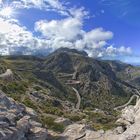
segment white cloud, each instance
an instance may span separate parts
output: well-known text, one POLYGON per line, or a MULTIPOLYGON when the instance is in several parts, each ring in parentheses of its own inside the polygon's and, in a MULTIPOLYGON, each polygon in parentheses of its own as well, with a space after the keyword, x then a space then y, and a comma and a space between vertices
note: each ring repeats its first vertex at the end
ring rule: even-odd
POLYGON ((79 12, 80 10, 77 10, 78 12, 74 17, 69 17, 62 20, 53 20, 51 21, 43 20, 36 22, 35 27, 35 31, 42 33, 43 38, 45 38, 48 40, 50 48, 51 46, 53 50, 57 49, 61 47, 75 48, 80 50, 84 50, 92 57, 96 57, 113 56, 126 54, 127 55, 131 53, 131 49, 129 48, 122 47, 118 48, 111 46, 107 48, 104 47, 107 45, 107 41, 113 38, 113 33, 110 31, 106 31, 102 28, 96 28, 88 32, 84 31, 83 28, 83 23, 84 17, 81 10, 81 15, 79 12))
POLYGON ((118 48, 111 46, 106 48, 107 43, 108 45, 107 41, 113 38, 113 33, 110 31, 106 31, 102 28, 98 28, 92 29, 93 30, 87 32, 83 30, 84 20, 88 15, 88 12, 83 9, 85 8, 81 8, 79 9, 74 8, 69 10, 71 16, 68 17, 64 19, 58 20, 46 21, 48 20, 41 20, 35 23, 35 31, 39 32, 42 34, 43 38, 46 38, 49 42, 49 46, 52 47, 53 50, 62 47, 75 48, 80 50, 84 50, 92 57, 102 57, 109 56, 124 55, 130 55, 131 53, 131 49, 129 48, 122 47, 118 48))
POLYGON ((119 55, 120 56, 127 55, 131 55, 132 53, 132 51, 130 47, 126 47, 122 46, 118 48, 114 47, 112 45, 108 47, 107 46, 106 52, 105 52, 107 57, 107 55, 110 56, 115 57, 119 55))
POLYGON ((34 8, 46 11, 54 11, 63 15, 69 15, 68 12, 67 7, 66 9, 65 3, 63 3, 58 0, 20 0, 16 1, 18 0, 12 0, 14 1, 10 2, 10 6, 17 9, 27 9, 34 8))
POLYGON ((81 21, 77 20, 79 19, 73 18, 67 18, 63 20, 57 20, 47 21, 43 20, 36 23, 35 26, 35 30, 41 32, 43 36, 44 36, 50 39, 53 38, 57 38, 55 37, 62 38, 65 40, 72 40, 76 38, 77 38, 78 35, 81 34, 82 31, 80 31, 82 25, 81 21))
POLYGON ((108 56, 115 57, 119 55, 131 55, 131 49, 123 46, 119 48, 112 46, 107 47, 109 40, 113 38, 113 34, 111 31, 107 31, 102 28, 96 28, 86 32, 83 28, 85 19, 89 18, 89 13, 83 7, 79 8, 70 8, 68 9, 66 5, 58 0, 22 0, 16 1, 18 0, 13 0, 10 6, 14 8, 35 8, 45 10, 52 10, 60 14, 67 15, 67 17, 63 19, 57 20, 50 20, 52 21, 44 20, 40 20, 35 23, 35 32, 39 32, 43 35, 39 37, 35 37, 32 32, 28 31, 26 27, 20 25, 19 21, 14 19, 8 19, 0 18, 0 53, 7 54, 11 53, 13 51, 23 51, 23 53, 27 54, 31 53, 35 53, 39 50, 53 50, 57 49, 61 47, 75 48, 80 50, 84 50, 92 57, 104 57, 108 56))
POLYGON ((81 8, 73 8, 69 10, 69 14, 71 14, 66 18, 58 20, 53 20, 49 21, 45 20, 41 20, 35 23, 35 31, 41 32, 43 36, 47 37, 48 39, 57 38, 63 38, 64 40, 71 41, 76 39, 82 35, 83 36, 84 31, 82 30, 84 18, 88 15, 88 13, 83 7, 81 8))
POLYGON ((15 6, 14 5, 16 6, 16 4, 21 4, 23 7, 28 8, 26 7, 30 8, 33 7, 37 8, 46 7, 47 6, 48 8, 48 5, 54 8, 61 9, 63 9, 62 3, 59 2, 59 0, 20 0, 16 1, 18 0, 13 0, 11 3, 11 5, 15 6))
POLYGON ((20 0, 23 4, 24 5, 29 8, 31 7, 40 8, 45 8, 49 6, 51 6, 51 8, 55 8, 60 10, 64 10, 64 8, 60 2, 58 1, 60 0, 20 0))
MULTIPOLYGON (((71 8, 67 5, 69 5, 69 3, 65 1, 65 2, 61 0, 62 1, 58 0, 11 0, 13 1, 8 1, 8 6, 9 5, 11 7, 16 10, 17 9, 27 9, 34 8, 46 11, 53 11, 62 15, 69 16, 80 16, 78 17, 85 15, 85 16, 89 13, 83 8, 85 7, 78 8, 74 7, 76 8, 71 8), (81 14, 83 15, 80 15, 81 14)), ((0 6, 3 7, 3 5, 7 5, 7 3, 4 1, 0 0, 0 6)))
POLYGON ((90 31, 91 32, 86 33, 85 38, 85 40, 89 42, 94 41, 96 42, 99 41, 111 39, 113 37, 113 33, 109 31, 104 31, 103 28, 97 28, 90 31))
POLYGON ((57 49, 61 47, 75 48, 80 50, 84 50, 92 57, 103 57, 108 56, 115 57, 118 55, 130 55, 132 51, 131 52, 131 48, 128 48, 123 46, 119 48, 111 46, 110 46, 106 48, 107 44, 108 45, 107 41, 113 38, 113 33, 110 31, 106 31, 102 28, 96 28, 88 32, 84 31, 83 28, 83 23, 84 17, 82 13, 83 11, 81 10, 81 15, 79 12, 80 10, 76 10, 78 11, 78 14, 73 17, 69 17, 62 20, 53 20, 51 21, 43 20, 36 22, 35 27, 35 31, 42 33, 42 37, 47 39, 49 43, 49 47, 53 49, 53 50, 57 49))
POLYGON ((70 7, 69 12, 72 17, 78 18, 76 19, 82 19, 90 17, 89 16, 89 12, 84 9, 86 8, 82 7, 80 8, 71 8, 70 7))
POLYGON ((65 8, 61 5, 63 4, 58 1, 60 0, 44 0, 44 4, 46 2, 51 6, 57 9, 59 9, 63 10, 65 8))
POLYGON ((125 54, 126 53, 127 54, 131 54, 132 53, 132 49, 129 47, 125 48, 127 47, 121 46, 118 50, 120 53, 125 54))
POLYGON ((43 6, 44 2, 43 4, 43 0, 20 0, 21 2, 22 4, 23 2, 23 6, 26 5, 24 6, 30 7, 31 6, 41 8, 39 7, 43 6))
POLYGON ((32 37, 32 33, 28 32, 25 27, 21 27, 17 24, 16 23, 5 20, 4 21, 1 17, 0 22, 0 34, 4 36, 5 37, 5 41, 7 41, 7 44, 12 44, 10 45, 14 44, 17 45, 21 44, 22 47, 23 43, 25 43, 25 39, 27 41, 31 39, 32 37))
POLYGON ((0 0, 0 4, 2 4, 2 0, 0 0))
POLYGON ((10 54, 12 50, 13 51, 20 50, 27 48, 26 49, 27 52, 24 53, 28 53, 32 51, 37 51, 35 50, 45 46, 48 43, 45 40, 34 37, 32 33, 27 30, 26 27, 19 25, 20 24, 16 21, 12 20, 6 20, 2 18, 0 18, 0 53, 3 54, 10 54))

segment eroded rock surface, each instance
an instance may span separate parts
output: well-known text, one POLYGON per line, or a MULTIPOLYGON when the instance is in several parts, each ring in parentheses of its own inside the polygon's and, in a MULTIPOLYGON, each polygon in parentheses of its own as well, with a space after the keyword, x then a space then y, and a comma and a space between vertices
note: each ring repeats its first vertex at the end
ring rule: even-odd
POLYGON ((46 140, 48 135, 47 131, 45 128, 44 129, 40 123, 36 122, 37 115, 32 109, 28 108, 21 104, 17 103, 12 99, 7 97, 4 93, 0 91, 0 140, 46 140))

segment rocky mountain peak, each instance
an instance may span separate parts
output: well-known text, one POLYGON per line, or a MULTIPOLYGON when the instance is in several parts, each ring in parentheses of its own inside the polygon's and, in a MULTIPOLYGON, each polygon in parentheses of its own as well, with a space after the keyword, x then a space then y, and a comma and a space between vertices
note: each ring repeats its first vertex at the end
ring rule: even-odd
POLYGON ((58 49, 53 53, 64 53, 75 54, 79 55, 88 56, 88 55, 85 51, 81 51, 76 49, 62 48, 58 49))

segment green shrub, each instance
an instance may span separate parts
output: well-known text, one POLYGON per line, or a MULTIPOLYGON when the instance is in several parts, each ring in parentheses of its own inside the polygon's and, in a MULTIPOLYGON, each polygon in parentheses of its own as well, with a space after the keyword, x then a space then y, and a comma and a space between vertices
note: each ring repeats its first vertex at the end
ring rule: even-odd
POLYGON ((39 91, 43 89, 39 86, 34 86, 34 89, 37 91, 39 91))
POLYGON ((88 117, 89 118, 87 118, 89 122, 92 122, 92 128, 96 130, 100 130, 101 129, 106 130, 114 128, 116 126, 115 124, 116 118, 117 120, 117 116, 119 113, 114 111, 109 114, 111 115, 107 115, 103 113, 88 112, 86 112, 86 113, 88 117))
POLYGON ((59 123, 55 123, 54 120, 54 118, 46 116, 41 116, 41 120, 42 124, 48 127, 48 128, 53 130, 57 132, 61 132, 62 133, 63 132, 65 128, 63 124, 59 123))
POLYGON ((13 93, 14 94, 10 94, 8 95, 16 101, 19 101, 20 103, 21 99, 21 95, 13 93))
POLYGON ((80 121, 85 118, 85 115, 81 114, 74 113, 76 114, 72 113, 74 114, 66 114, 64 115, 65 117, 70 119, 71 121, 75 122, 80 121))
POLYGON ((28 107, 32 108, 36 110, 37 108, 37 107, 30 99, 26 98, 25 98, 23 102, 23 104, 24 104, 28 107))
POLYGON ((50 106, 43 106, 42 104, 41 109, 42 109, 44 113, 51 114, 59 116, 62 116, 63 115, 63 111, 56 107, 50 106))
POLYGON ((16 93, 20 94, 18 93, 23 94, 24 94, 28 86, 27 87, 27 83, 21 81, 19 82, 13 82, 5 84, 3 82, 2 88, 1 86, 2 91, 5 91, 3 92, 10 94, 16 93))

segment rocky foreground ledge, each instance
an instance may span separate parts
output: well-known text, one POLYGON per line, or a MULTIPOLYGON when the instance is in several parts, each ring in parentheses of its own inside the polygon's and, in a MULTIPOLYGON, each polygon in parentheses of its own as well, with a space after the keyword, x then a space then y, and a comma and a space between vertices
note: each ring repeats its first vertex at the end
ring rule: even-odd
POLYGON ((8 98, 1 90, 0 93, 0 140, 46 140, 48 136, 47 130, 45 128, 44 129, 40 123, 36 122, 37 114, 30 108, 28 108, 21 104, 15 102, 12 98, 8 98))
MULTIPOLYGON (((48 133, 46 129, 42 127, 42 124, 38 123, 37 120, 37 115, 35 111, 30 108, 26 107, 23 105, 16 102, 11 98, 8 98, 4 93, 0 91, 0 140, 50 140, 49 134, 48 133)), ((104 130, 96 131, 91 130, 84 124, 74 124, 68 125, 63 133, 57 135, 57 140, 140 140, 140 99, 135 106, 129 106, 122 110, 122 114, 120 118, 120 119, 116 120, 119 125, 120 126, 114 129, 115 130, 103 131, 104 130)), ((53 138, 51 138, 51 140, 53 140, 53 138)), ((55 139, 56 140, 56 136, 55 139)))
POLYGON ((118 120, 116 122, 119 126, 113 130, 106 131, 106 132, 102 130, 98 131, 94 131, 87 128, 86 125, 82 124, 73 124, 68 126, 65 131, 62 135, 62 139, 61 137, 60 140, 140 140, 140 100, 138 100, 137 104, 134 106, 129 106, 122 110, 122 114, 118 120))

